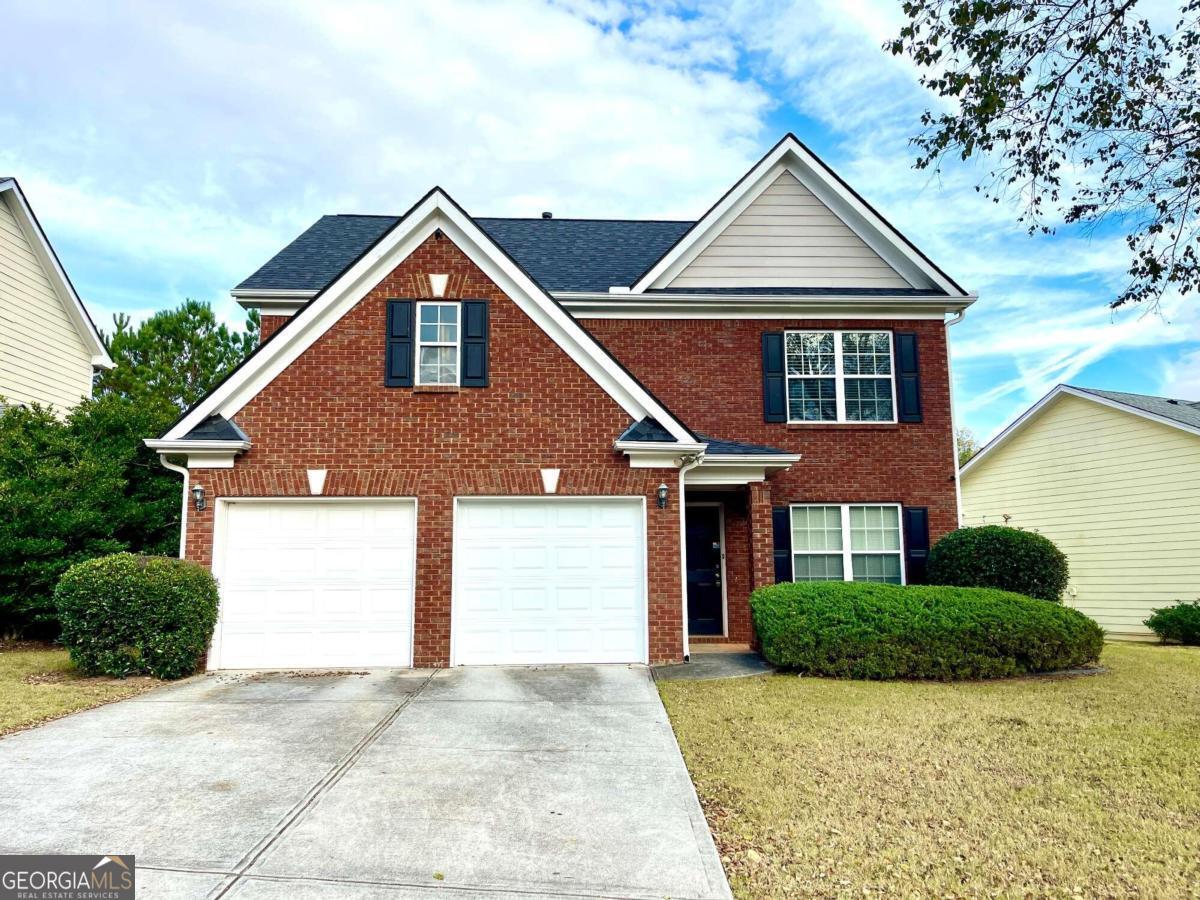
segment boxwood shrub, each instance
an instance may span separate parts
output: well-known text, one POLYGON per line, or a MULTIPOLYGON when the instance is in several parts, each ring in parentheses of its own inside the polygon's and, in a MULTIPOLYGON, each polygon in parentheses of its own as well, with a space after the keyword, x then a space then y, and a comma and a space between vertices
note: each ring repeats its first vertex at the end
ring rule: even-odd
POLYGON ((211 637, 217 616, 218 592, 215 580, 207 569, 194 563, 162 557, 149 557, 120 553, 79 563, 66 570, 56 586, 54 597, 62 627, 61 639, 76 666, 86 673, 122 677, 143 672, 168 680, 192 674, 211 637))
POLYGON ((1047 538, 1037 533, 1005 526, 989 525, 959 529, 944 536, 934 547, 929 556, 927 581, 932 584, 971 587, 987 587, 1010 591, 1049 601, 1059 601, 1069 579, 1067 557, 1047 538))
POLYGON ((751 600, 753 618, 764 656, 776 666, 816 675, 862 679, 929 679, 946 680, 995 678, 1067 669, 1096 662, 1102 649, 1103 633, 1096 623, 1076 610, 1000 590, 935 586, 902 586, 868 583, 783 583, 754 591, 751 600))
POLYGON ((1200 645, 1200 601, 1181 602, 1173 606, 1155 610, 1151 616, 1143 622, 1164 641, 1176 641, 1186 645, 1200 645))

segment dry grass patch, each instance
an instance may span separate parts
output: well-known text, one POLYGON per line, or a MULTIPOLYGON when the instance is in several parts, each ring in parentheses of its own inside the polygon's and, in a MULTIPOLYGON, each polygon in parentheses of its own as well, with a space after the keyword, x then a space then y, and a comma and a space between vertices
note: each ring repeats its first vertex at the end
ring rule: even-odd
POLYGON ((140 693, 160 683, 156 679, 142 676, 123 679, 81 676, 74 668, 65 649, 42 644, 20 643, 16 644, 0 644, 0 735, 30 727, 81 710, 97 706, 140 693))
POLYGON ((1148 645, 1108 644, 1101 659, 1109 674, 1072 678, 1042 678, 953 684, 857 682, 778 676, 705 682, 665 681, 659 687, 723 857, 735 894, 741 897, 854 896, 1187 896, 1200 881, 1200 650, 1148 645))

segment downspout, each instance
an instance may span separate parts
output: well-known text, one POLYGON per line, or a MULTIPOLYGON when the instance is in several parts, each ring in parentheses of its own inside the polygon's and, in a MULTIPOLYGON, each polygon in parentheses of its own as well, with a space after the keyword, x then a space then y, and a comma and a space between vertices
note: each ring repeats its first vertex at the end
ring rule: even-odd
POLYGON ((185 466, 179 466, 168 461, 165 456, 159 455, 160 462, 164 468, 179 473, 183 475, 183 482, 181 512, 181 529, 179 559, 185 558, 187 521, 187 511, 188 507, 190 472, 185 466))
POLYGON ((949 328, 965 319, 966 308, 962 308, 953 317, 945 322, 947 362, 951 427, 951 440, 952 444, 956 501, 956 525, 961 528, 963 524, 962 511, 962 499, 958 457, 957 434, 954 398, 954 385, 952 369, 952 358, 949 328))
POLYGON ((688 629, 688 607, 686 543, 685 494, 685 474, 702 463, 704 456, 701 452, 680 458, 678 494, 679 515, 681 596, 681 607, 684 662, 690 661, 690 647, 688 629))

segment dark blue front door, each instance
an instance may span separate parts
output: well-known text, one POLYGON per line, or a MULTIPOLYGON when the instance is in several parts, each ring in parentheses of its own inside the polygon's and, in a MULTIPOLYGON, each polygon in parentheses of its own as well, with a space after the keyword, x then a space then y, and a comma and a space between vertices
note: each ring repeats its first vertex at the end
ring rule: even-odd
POLYGON ((721 575, 722 569, 722 544, 720 507, 715 505, 687 505, 686 510, 686 560, 687 570, 689 635, 723 635, 723 611, 721 575))

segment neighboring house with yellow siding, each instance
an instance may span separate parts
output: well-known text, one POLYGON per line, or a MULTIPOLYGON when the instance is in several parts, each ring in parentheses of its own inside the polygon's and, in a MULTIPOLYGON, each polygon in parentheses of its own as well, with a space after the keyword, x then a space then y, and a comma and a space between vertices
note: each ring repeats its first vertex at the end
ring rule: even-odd
POLYGON ((1200 402, 1059 385, 997 436, 962 468, 961 480, 964 525, 1005 524, 1038 532, 1053 540, 1070 559, 1070 583, 1063 601, 1097 620, 1112 637, 1144 639, 1153 635, 1142 623, 1153 609, 1200 597, 1200 402))
POLYGON ((0 404, 42 404, 63 413, 91 394, 94 369, 114 367, 96 328, 15 179, 0 176, 0 404))

